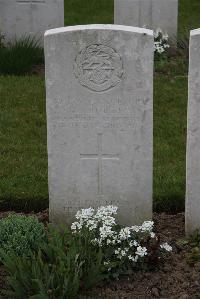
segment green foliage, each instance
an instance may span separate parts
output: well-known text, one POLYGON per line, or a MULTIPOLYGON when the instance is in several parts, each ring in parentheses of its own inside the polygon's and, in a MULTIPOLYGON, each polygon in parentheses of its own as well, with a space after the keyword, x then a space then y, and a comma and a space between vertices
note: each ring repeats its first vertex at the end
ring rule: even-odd
MULTIPOLYGON (((82 230, 76 233, 64 228, 59 230, 49 225, 46 232, 46 238, 40 242, 36 241, 37 246, 30 246, 31 251, 27 250, 26 254, 19 254, 18 242, 14 243, 8 251, 0 249, 1 260, 8 274, 8 280, 9 290, 6 294, 8 298, 23 299, 31 298, 45 299, 49 298, 54 299, 76 298, 81 290, 83 295, 85 291, 104 279, 117 278, 122 274, 129 275, 138 270, 154 269, 160 260, 163 249, 160 248, 160 239, 154 236, 150 237, 149 233, 141 232, 148 226, 153 224, 145 222, 143 227, 137 227, 141 230, 138 234, 138 244, 129 246, 134 253, 134 245, 140 251, 142 248, 148 251, 144 258, 139 259, 137 265, 128 259, 123 254, 122 258, 117 258, 117 254, 114 249, 121 247, 121 250, 125 250, 121 241, 113 246, 106 241, 100 245, 93 242, 95 237, 98 237, 95 231, 84 225, 82 230)), ((128 236, 125 242, 126 248, 131 239, 128 236)), ((21 231, 21 224, 17 223, 16 228, 21 231)), ((33 232, 37 228, 38 224, 32 226, 33 232)), ((115 226, 116 229, 121 231, 120 226, 115 226)), ((29 240, 29 236, 25 233, 25 238, 29 240)), ((12 222, 9 216, 8 223, 12 222)), ((14 225, 10 225, 12 231, 14 225)), ((111 237, 108 234, 107 240, 111 237)), ((102 219, 106 216, 102 214, 102 219)), ((33 221, 30 216, 29 221, 33 221)), ((138 255, 144 256, 138 252, 138 255)), ((102 226, 102 229, 106 227, 102 226)))
POLYGON ((176 50, 180 57, 181 56, 184 60, 188 65, 189 55, 189 38, 187 34, 186 33, 182 33, 181 35, 180 33, 177 41, 177 48, 176 50))
POLYGON ((28 37, 24 37, 17 40, 15 40, 7 44, 4 44, 0 43, 0 74, 9 75, 16 75, 25 74, 30 71, 33 66, 44 62, 43 53, 43 51, 36 40, 34 38, 28 37))
MULTIPOLYGON (((100 207, 96 210, 91 208, 83 209, 76 214, 76 221, 72 224, 71 228, 74 233, 74 235, 79 237, 89 241, 86 243, 88 248, 92 246, 94 251, 99 249, 102 251, 101 256, 102 256, 101 261, 102 266, 98 267, 101 272, 105 272, 107 277, 117 277, 121 275, 133 273, 138 269, 140 270, 144 270, 157 267, 163 253, 169 252, 173 249, 168 243, 161 244, 159 239, 153 231, 153 221, 145 221, 141 226, 123 227, 117 224, 117 206, 106 206, 104 207, 100 207), (88 236, 87 240, 84 236, 88 236)), ((86 274, 91 271, 87 269, 86 274)), ((84 242, 81 244, 85 244, 85 240, 84 242)))
MULTIPOLYGON (((167 75, 171 77, 180 76, 187 76, 188 72, 189 49, 189 42, 188 35, 184 33, 179 35, 177 42, 177 47, 176 47, 172 44, 170 48, 165 52, 160 54, 156 53, 155 56, 155 70, 156 74, 160 74, 167 75)), ((174 41, 174 45, 175 43, 176 41, 174 41)))
POLYGON ((188 264, 193 265, 198 262, 200 262, 200 231, 197 231, 189 238, 188 243, 191 247, 191 248, 190 252, 186 255, 186 259, 188 263, 188 264))
POLYGON ((90 209, 83 210, 78 212, 76 218, 80 222, 74 222, 69 230, 65 227, 58 229, 49 225, 44 232, 44 227, 39 225, 38 221, 32 217, 28 217, 12 215, 0 222, 0 238, 2 242, 0 252, 1 260, 8 274, 8 279, 9 291, 5 293, 9 298, 24 299, 28 298, 37 299, 45 299, 49 298, 54 299, 77 298, 80 291, 84 294, 84 292, 99 282, 105 279, 116 278, 120 275, 129 275, 138 270, 143 270, 155 268, 160 261, 163 254, 172 250, 171 246, 166 243, 160 245, 160 238, 153 233, 153 222, 149 221, 144 222, 142 226, 138 226, 123 228, 116 224, 112 215, 116 215, 117 208, 112 206, 99 208, 96 214, 90 209), (94 218, 92 219, 88 211, 90 210, 94 218))
POLYGON ((79 252, 80 260, 84 261, 82 268, 83 279, 82 284, 83 289, 87 289, 91 287, 108 276, 104 273, 105 269, 104 265, 103 264, 103 260, 104 258, 102 248, 95 248, 95 247, 91 245, 91 233, 85 232, 84 234, 78 235, 73 235, 73 238, 77 248, 79 248, 79 252))
POLYGON ((39 246, 45 239, 45 229, 43 224, 38 222, 37 218, 33 217, 29 217, 12 214, 10 214, 7 218, 0 220, 0 247, 5 253, 9 255, 13 252, 18 256, 23 256, 29 254, 30 250, 36 250, 39 246))
POLYGON ((1 49, 4 45, 4 36, 1 32, 0 30, 0 47, 1 49))
POLYGON ((188 264, 193 265, 198 262, 200 262, 200 247, 195 247, 186 255, 186 259, 188 263, 188 264))
POLYGON ((9 275, 8 282, 9 282, 10 290, 7 295, 11 298, 21 299, 34 298, 43 299, 50 298, 54 299, 77 298, 78 289, 85 289, 90 287, 105 277, 101 272, 102 268, 101 264, 102 260, 101 249, 95 251, 89 243, 88 237, 77 238, 66 230, 61 232, 49 226, 47 236, 48 234, 48 241, 40 244, 40 249, 36 252, 32 252, 29 257, 16 256, 16 254, 2 254, 4 265, 9 275))
POLYGON ((74 244, 70 244, 70 250, 68 246, 66 235, 61 235, 57 233, 54 233, 48 243, 43 244, 42 248, 37 253, 33 253, 30 257, 25 259, 21 257, 15 258, 15 256, 4 256, 4 264, 10 275, 9 282, 11 290, 9 294, 11 298, 25 299, 30 297, 33 298, 74 298, 79 288, 81 273, 81 262, 79 262, 79 256, 77 253, 77 248, 75 248, 74 244))

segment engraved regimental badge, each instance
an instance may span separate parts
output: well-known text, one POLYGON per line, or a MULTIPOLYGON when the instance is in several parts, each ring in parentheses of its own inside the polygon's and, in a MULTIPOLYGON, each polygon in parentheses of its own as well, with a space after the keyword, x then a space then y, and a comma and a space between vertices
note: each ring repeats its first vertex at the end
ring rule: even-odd
POLYGON ((118 84, 121 80, 123 73, 123 65, 122 60, 119 54, 113 49, 111 47, 100 44, 95 44, 87 47, 80 52, 77 56, 74 65, 74 69, 75 75, 79 81, 81 85, 86 87, 93 91, 98 92, 105 91, 110 89, 118 84))

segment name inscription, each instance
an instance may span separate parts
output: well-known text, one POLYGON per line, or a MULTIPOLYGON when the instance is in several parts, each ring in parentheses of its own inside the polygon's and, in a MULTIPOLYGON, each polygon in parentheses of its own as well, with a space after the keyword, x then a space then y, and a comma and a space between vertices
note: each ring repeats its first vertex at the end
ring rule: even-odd
POLYGON ((60 121, 57 122, 56 126, 58 125, 63 127, 66 126, 69 128, 89 128, 98 127, 110 129, 130 129, 135 128, 137 123, 142 121, 145 114, 145 110, 148 109, 148 99, 136 98, 136 100, 131 99, 127 100, 123 100, 119 98, 115 99, 108 99, 102 98, 98 100, 88 99, 65 99, 65 100, 57 98, 52 101, 54 102, 53 109, 53 113, 60 121), (62 115, 61 117, 60 112, 62 115))

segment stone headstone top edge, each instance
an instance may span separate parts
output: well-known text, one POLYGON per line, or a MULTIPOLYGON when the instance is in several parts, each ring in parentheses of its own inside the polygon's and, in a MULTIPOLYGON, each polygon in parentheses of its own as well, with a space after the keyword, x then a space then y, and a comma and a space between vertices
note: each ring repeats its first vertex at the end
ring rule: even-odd
POLYGON ((196 28, 198 29, 194 29, 190 31, 190 36, 200 35, 200 28, 196 28))
POLYGON ((124 31, 136 33, 145 34, 151 36, 153 36, 153 30, 148 29, 144 28, 135 27, 122 25, 106 24, 92 24, 88 25, 77 25, 73 26, 61 27, 53 29, 47 30, 44 35, 45 37, 51 35, 57 34, 74 31, 89 30, 111 30, 124 31))

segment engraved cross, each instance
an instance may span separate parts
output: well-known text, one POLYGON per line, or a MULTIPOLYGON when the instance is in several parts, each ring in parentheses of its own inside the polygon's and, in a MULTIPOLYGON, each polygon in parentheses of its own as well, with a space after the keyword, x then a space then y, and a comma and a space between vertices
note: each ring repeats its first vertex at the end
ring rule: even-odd
POLYGON ((97 136, 97 153, 91 154, 80 154, 82 160, 97 160, 98 164, 98 194, 101 195, 102 195, 103 191, 102 176, 102 164, 103 160, 119 160, 119 154, 107 154, 103 153, 102 144, 102 135, 100 132, 97 136))

